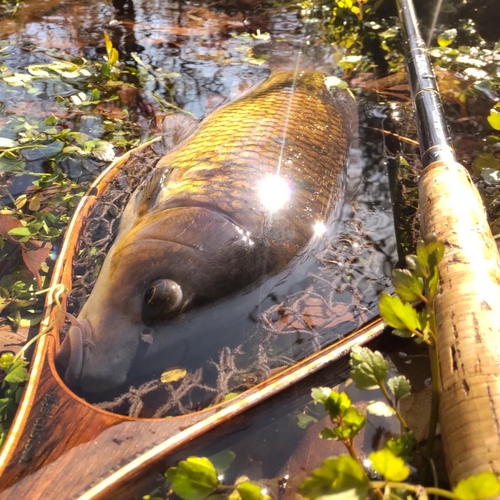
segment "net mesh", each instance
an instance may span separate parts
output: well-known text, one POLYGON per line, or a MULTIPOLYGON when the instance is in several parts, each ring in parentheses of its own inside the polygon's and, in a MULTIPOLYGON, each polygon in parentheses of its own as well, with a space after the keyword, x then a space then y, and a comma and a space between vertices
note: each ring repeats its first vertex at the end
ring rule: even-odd
MULTIPOLYGON (((222 347, 216 356, 210 358, 201 366, 192 370, 177 370, 177 377, 169 377, 169 372, 144 380, 139 380, 121 393, 106 394, 107 400, 101 400, 89 395, 81 395, 100 408, 134 417, 161 417, 188 413, 230 398, 264 380, 274 373, 292 364, 360 327, 377 314, 378 294, 391 284, 385 270, 387 258, 380 246, 365 229, 366 210, 358 215, 359 201, 346 206, 335 235, 330 236, 325 247, 316 257, 317 265, 307 278, 305 286, 273 304, 255 317, 254 326, 241 344, 222 347)), ((103 261, 117 231, 120 216, 130 196, 155 165, 160 155, 152 148, 131 157, 109 184, 89 215, 80 235, 79 246, 73 266, 73 288, 68 298, 68 311, 77 316, 92 289, 103 261)))

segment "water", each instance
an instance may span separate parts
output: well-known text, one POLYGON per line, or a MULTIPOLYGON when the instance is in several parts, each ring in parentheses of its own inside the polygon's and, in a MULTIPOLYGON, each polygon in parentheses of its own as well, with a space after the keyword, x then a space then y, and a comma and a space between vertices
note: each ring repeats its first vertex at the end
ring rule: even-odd
MULTIPOLYGON (((0 80, 0 136, 30 148, 19 150, 11 158, 4 156, 0 164, 0 185, 3 205, 11 216, 20 217, 29 223, 46 221, 48 231, 41 227, 35 230, 32 238, 52 244, 49 268, 60 243, 59 234, 65 227, 80 193, 103 168, 102 154, 109 154, 108 144, 112 144, 116 155, 158 132, 162 116, 178 108, 186 110, 198 119, 266 77, 269 72, 266 57, 273 53, 272 42, 281 41, 296 47, 302 46, 310 32, 297 9, 287 4, 265 6, 245 4, 242 10, 235 3, 225 7, 188 3, 187 2, 87 2, 81 5, 70 2, 26 2, 14 18, 0 20, 0 62, 3 79, 7 73, 12 82, 0 80), (103 74, 105 55, 103 32, 107 32, 122 64, 108 75, 103 74), (57 213, 57 220, 51 221, 41 214, 57 213), (32 79, 24 81, 15 74, 30 74, 32 79), (36 144, 51 145, 52 149, 35 149, 36 144), (41 179, 43 185, 32 187, 32 181, 41 179), (27 193, 26 205, 22 205, 22 196, 27 193), (51 178, 54 171, 60 176, 51 178)), ((342 312, 340 321, 319 344, 336 338, 356 327, 363 312, 369 317, 375 314, 377 294, 389 287, 390 272, 397 258, 387 166, 386 136, 367 127, 384 128, 384 117, 390 114, 383 110, 368 116, 361 111, 361 157, 359 164, 365 181, 353 201, 345 207, 343 221, 332 238, 330 248, 318 258, 318 266, 336 264, 342 259, 350 264, 353 273, 328 275, 330 282, 338 286, 336 298, 343 304, 351 303, 354 290, 358 292, 356 318, 342 312)), ((17 244, 8 242, 0 259, 2 286, 18 279, 28 285, 22 291, 8 292, 9 307, 2 311, 20 325, 27 320, 34 324, 40 311, 40 303, 27 306, 22 303, 37 288, 22 259, 17 244)), ((271 459, 254 475, 270 477, 283 471, 281 465, 290 449, 285 447, 277 459, 271 459)), ((302 334, 295 326, 288 343, 277 345, 288 357, 302 334)), ((309 386, 298 396, 288 394, 284 399, 297 402, 296 411, 307 403, 309 386)), ((266 455, 272 447, 272 438, 264 437, 256 455, 266 455)), ((285 307, 292 307, 300 289, 295 289, 282 301, 285 307)), ((322 282, 314 268, 307 284, 322 282)), ((437 28, 452 14, 438 15, 437 28)), ((339 76, 349 73, 337 65, 333 71, 339 76)), ((217 445, 210 453, 231 445, 225 442, 217 445)), ((3 349, 15 349, 10 337, 3 349)), ((269 430, 271 436, 276 436, 281 424, 269 430)), ((376 96, 367 92, 363 97, 376 102, 376 96)), ((50 275, 50 269, 40 269, 42 277, 50 275)), ((302 355, 319 346, 313 343, 302 355)), ((11 320, 4 319, 4 323, 10 331, 11 320)), ((262 409, 263 419, 273 420, 262 409)), ((390 66, 391 58, 383 59, 385 66, 390 66)), ((383 6, 391 14, 391 6, 383 6)))
MULTIPOLYGON (((295 65, 296 55, 315 39, 316 26, 304 24, 297 9, 286 4, 264 9, 249 6, 241 11, 235 8, 216 9, 188 4, 140 2, 110 5, 97 3, 84 5, 43 3, 35 12, 28 2, 13 20, 3 20, 6 42, 2 51, 4 68, 11 77, 3 80, 4 115, 0 135, 17 143, 21 148, 3 161, 4 203, 10 208, 14 198, 23 218, 31 225, 43 219, 49 227, 49 232, 35 225, 33 239, 40 239, 57 250, 59 237, 80 193, 101 170, 105 160, 157 132, 163 115, 180 108, 198 119, 260 82, 269 74, 269 66, 288 67, 295 65), (33 211, 31 192, 24 206, 21 201, 34 178, 45 180, 54 170, 60 174, 55 187, 59 192, 52 200, 64 217, 51 223, 42 218, 53 208, 43 201, 44 189, 55 189, 53 179, 35 193, 42 203, 33 211), (112 54, 104 51, 102 31, 109 34, 110 43, 118 50, 118 65, 105 68, 105 62, 112 54), (65 188, 75 197, 67 201, 60 191, 65 188)), ((282 334, 278 346, 270 348, 275 356, 298 359, 346 333, 376 314, 377 294, 387 286, 396 247, 393 233, 389 192, 382 149, 363 138, 357 169, 366 179, 351 205, 345 209, 343 223, 329 237, 334 248, 337 238, 344 238, 343 259, 355 274, 345 274, 345 269, 313 278, 322 268, 334 270, 335 264, 328 264, 330 249, 305 273, 311 276, 288 289, 274 292, 274 301, 259 306, 262 311, 285 307, 292 310, 300 293, 310 287, 328 300, 345 304, 330 322, 330 335, 318 325, 289 325, 290 341, 282 334), (303 334, 310 339, 303 345, 303 334), (335 287, 345 290, 336 294, 335 287)), ((20 324, 35 323, 41 307, 39 303, 23 309, 12 295, 6 313, 20 324)), ((337 62, 342 56, 342 49, 325 50, 314 64, 340 75, 342 71, 337 62)), ((30 279, 14 249, 8 261, 7 278, 21 269, 23 278, 30 279)), ((256 317, 250 321, 246 331, 253 331, 256 317)), ((50 271, 41 269, 43 281, 50 271)), ((223 310, 217 317, 228 316, 223 310)), ((31 284, 25 295, 35 287, 31 284)))

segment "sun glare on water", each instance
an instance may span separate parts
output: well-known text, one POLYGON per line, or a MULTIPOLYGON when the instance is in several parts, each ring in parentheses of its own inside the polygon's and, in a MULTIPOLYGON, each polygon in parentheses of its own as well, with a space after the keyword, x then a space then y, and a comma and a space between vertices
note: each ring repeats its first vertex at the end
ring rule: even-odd
POLYGON ((268 175, 261 180, 258 184, 258 195, 259 199, 266 209, 271 212, 275 212, 284 207, 291 197, 292 192, 290 184, 286 179, 278 175, 268 175))

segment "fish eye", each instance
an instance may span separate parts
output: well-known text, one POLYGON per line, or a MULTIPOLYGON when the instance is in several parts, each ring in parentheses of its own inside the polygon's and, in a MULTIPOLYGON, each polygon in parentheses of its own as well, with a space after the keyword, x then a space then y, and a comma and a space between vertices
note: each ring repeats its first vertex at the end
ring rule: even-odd
POLYGON ((155 282, 147 289, 143 299, 149 306, 162 312, 171 312, 178 308, 181 304, 183 296, 181 288, 175 281, 168 279, 163 279, 155 282))

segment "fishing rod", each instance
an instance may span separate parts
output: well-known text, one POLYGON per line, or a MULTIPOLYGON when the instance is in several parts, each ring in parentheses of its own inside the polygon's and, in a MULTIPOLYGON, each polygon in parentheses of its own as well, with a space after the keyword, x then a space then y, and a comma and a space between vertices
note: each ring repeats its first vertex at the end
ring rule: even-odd
POLYGON ((467 170, 457 162, 449 134, 442 102, 425 44, 420 34, 416 15, 412 0, 396 0, 404 35, 408 75, 416 118, 422 165, 419 183, 419 210, 422 236, 436 235, 437 239, 444 243, 444 256, 439 265, 439 282, 434 301, 435 321, 438 334, 437 345, 430 350, 431 363, 437 382, 433 379, 433 396, 438 398, 440 427, 449 479, 453 486, 473 473, 489 472, 500 476, 500 429, 497 422, 500 411, 500 327, 496 316, 500 306, 500 256, 486 218, 482 200, 467 170))
POLYGON ((412 0, 396 0, 398 8, 403 31, 403 37, 405 42, 406 62, 412 99, 414 103, 420 149, 423 169, 435 161, 456 162, 454 148, 450 145, 451 139, 448 130, 443 106, 436 79, 430 62, 426 45, 420 33, 417 18, 412 0))

